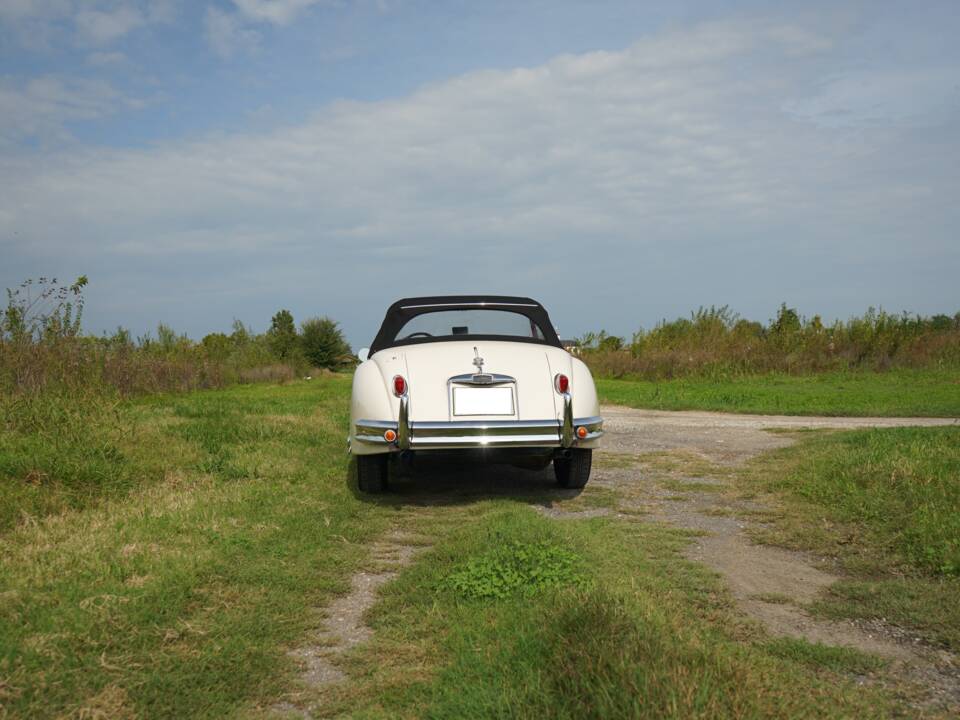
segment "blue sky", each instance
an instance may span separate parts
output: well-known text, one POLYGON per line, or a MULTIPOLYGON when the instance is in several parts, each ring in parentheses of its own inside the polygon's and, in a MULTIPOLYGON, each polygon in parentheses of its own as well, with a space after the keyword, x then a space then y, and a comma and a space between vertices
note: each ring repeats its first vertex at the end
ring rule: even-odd
POLYGON ((531 295, 544 301, 565 337, 603 326, 620 335, 708 304, 727 304, 746 317, 766 320, 783 300, 810 316, 847 317, 871 305, 926 314, 960 311, 960 43, 960 5, 944 3, 575 2, 420 2, 397 0, 0 0, 0 286, 11 287, 30 276, 91 277, 85 326, 96 333, 122 325, 141 333, 163 321, 194 336, 228 328, 234 317, 263 330, 276 310, 287 306, 298 319, 322 313, 340 320, 355 347, 368 343, 387 305, 400 296, 484 291, 531 295))

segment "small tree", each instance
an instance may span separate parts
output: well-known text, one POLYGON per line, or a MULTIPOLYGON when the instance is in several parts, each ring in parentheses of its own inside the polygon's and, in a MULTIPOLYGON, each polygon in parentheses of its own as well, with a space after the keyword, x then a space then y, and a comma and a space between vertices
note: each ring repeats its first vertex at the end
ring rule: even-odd
POLYGON ((287 309, 282 309, 273 316, 270 328, 267 332, 267 342, 272 353, 280 360, 289 360, 297 350, 298 336, 292 314, 287 309))
POLYGON ((320 368, 336 368, 349 360, 351 349, 345 340, 337 322, 327 317, 316 317, 304 321, 301 325, 301 346, 306 359, 314 366, 320 368))

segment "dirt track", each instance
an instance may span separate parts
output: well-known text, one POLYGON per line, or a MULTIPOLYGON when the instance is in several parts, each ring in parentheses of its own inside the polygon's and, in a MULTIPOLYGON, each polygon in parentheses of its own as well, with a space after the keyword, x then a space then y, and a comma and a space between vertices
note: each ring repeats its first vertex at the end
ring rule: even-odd
MULTIPOLYGON (((885 625, 832 621, 814 617, 804 609, 823 591, 839 579, 814 558, 801 553, 750 542, 747 533, 752 523, 743 516, 764 508, 755 502, 739 502, 722 493, 704 491, 704 483, 722 485, 724 479, 705 477, 687 478, 672 473, 670 489, 661 486, 662 471, 642 464, 630 468, 599 467, 590 483, 616 491, 632 506, 645 510, 651 520, 702 532, 688 551, 688 557, 718 571, 742 611, 763 625, 771 634, 798 637, 814 642, 851 647, 892 659, 899 672, 924 688, 922 705, 940 708, 960 709, 960 661, 942 650, 927 647, 902 629, 885 625)), ((957 420, 929 418, 840 418, 734 415, 706 412, 664 412, 609 406, 602 408, 605 424, 604 451, 632 456, 657 451, 684 451, 724 465, 738 464, 761 452, 794 443, 789 436, 764 431, 770 429, 900 427, 955 425, 957 420)))
POLYGON ((643 410, 617 406, 602 406, 601 413, 605 420, 604 449, 612 452, 627 453, 640 453, 664 450, 687 449, 704 455, 715 461, 737 462, 764 451, 792 444, 792 439, 764 431, 768 429, 795 430, 810 428, 854 429, 858 428, 957 425, 960 420, 940 418, 814 417, 733 414, 697 411, 669 411, 643 410))

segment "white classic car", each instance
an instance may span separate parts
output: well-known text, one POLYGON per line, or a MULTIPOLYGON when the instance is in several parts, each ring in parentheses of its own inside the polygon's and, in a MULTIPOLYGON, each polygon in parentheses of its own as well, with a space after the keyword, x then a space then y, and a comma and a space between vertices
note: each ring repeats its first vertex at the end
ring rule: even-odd
POLYGON ((352 389, 349 450, 356 458, 359 490, 378 493, 387 487, 389 458, 444 452, 541 469, 552 461, 558 483, 567 488, 583 487, 589 479, 592 453, 604 431, 595 386, 587 365, 564 350, 544 307, 530 298, 495 296, 444 296, 402 299, 391 306, 371 347, 360 351, 352 389))

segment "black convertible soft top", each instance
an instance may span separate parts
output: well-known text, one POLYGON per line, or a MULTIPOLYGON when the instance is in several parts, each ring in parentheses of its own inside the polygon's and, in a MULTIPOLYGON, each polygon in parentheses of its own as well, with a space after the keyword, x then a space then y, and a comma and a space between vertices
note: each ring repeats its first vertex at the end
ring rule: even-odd
POLYGON ((485 340, 503 340, 544 344, 556 347, 563 347, 546 311, 541 304, 527 297, 484 295, 463 295, 459 296, 432 296, 400 299, 390 306, 370 349, 370 355, 385 348, 402 345, 470 339, 485 340), (514 312, 526 316, 540 328, 544 338, 492 335, 447 336, 398 340, 396 336, 402 327, 411 319, 422 314, 439 311, 465 309, 469 310, 481 308, 514 312))

